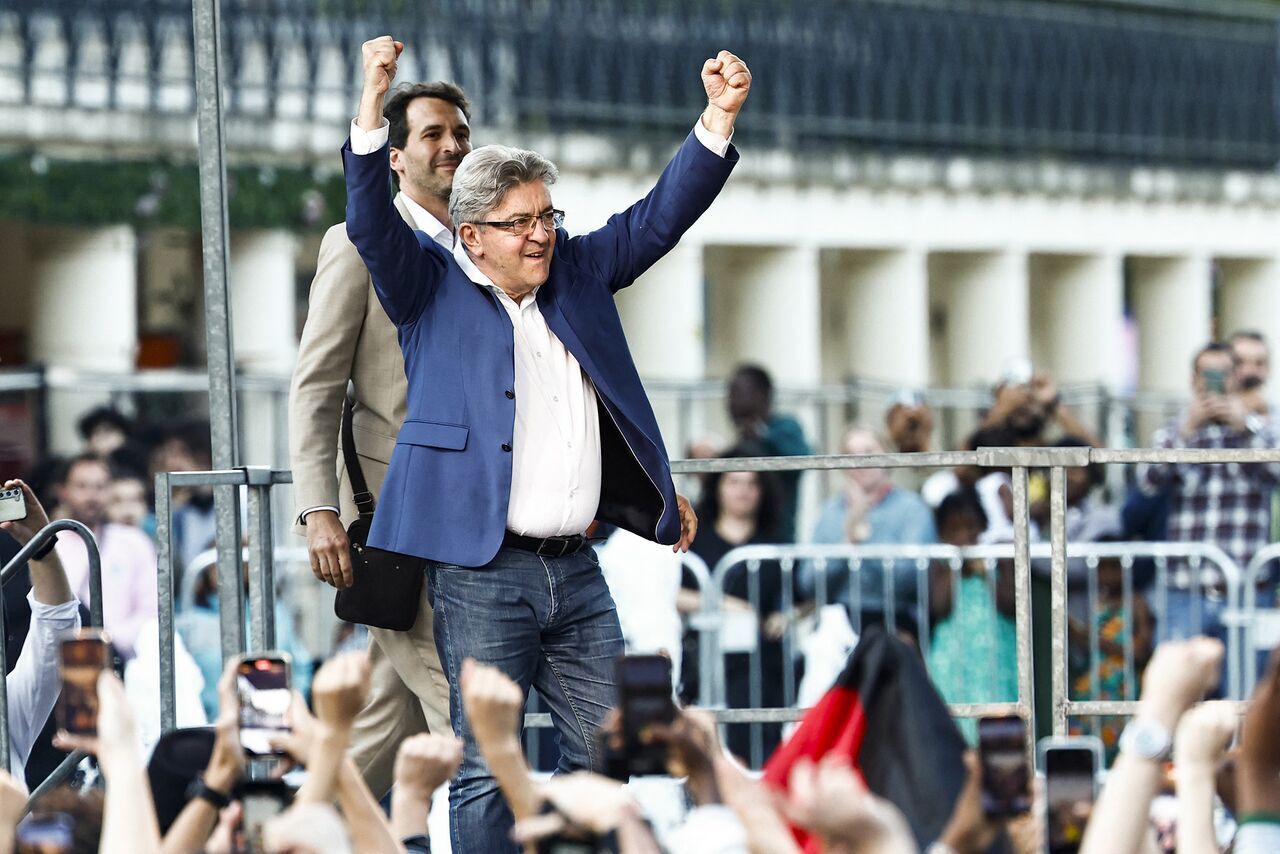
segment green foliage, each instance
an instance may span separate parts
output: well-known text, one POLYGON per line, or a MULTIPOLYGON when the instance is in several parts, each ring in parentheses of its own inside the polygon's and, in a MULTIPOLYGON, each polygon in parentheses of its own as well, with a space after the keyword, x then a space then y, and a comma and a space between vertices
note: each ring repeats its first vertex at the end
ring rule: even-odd
MULTIPOLYGON (((0 156, 0 219, 13 219, 47 225, 90 226, 127 223, 139 226, 161 226, 198 230, 200 226, 199 181, 195 163, 171 161, 97 161, 48 158, 39 154, 0 156)), ((310 169, 240 166, 228 170, 229 219, 233 228, 286 228, 319 231, 344 218, 345 194, 341 173, 320 174, 310 169)))

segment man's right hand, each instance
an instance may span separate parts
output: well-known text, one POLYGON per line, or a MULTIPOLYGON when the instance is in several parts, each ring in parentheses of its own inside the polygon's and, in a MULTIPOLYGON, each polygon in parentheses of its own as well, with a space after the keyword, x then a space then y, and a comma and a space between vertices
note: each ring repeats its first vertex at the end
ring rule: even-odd
POLYGON ((305 523, 311 568, 316 578, 336 588, 350 587, 353 582, 353 574, 350 561, 349 540, 337 514, 330 510, 320 509, 306 514, 305 523))
POLYGON ((405 46, 388 35, 365 41, 362 46, 364 83, 357 123, 364 131, 373 131, 382 126, 382 100, 389 89, 396 74, 397 60, 405 46))

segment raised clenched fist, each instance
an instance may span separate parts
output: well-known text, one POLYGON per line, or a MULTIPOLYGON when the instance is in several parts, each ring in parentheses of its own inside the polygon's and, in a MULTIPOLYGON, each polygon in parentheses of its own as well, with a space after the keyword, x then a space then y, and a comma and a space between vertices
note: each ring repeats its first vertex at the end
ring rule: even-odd
POLYGON ((736 115, 745 100, 751 85, 751 74, 745 63, 735 55, 723 49, 714 59, 708 59, 704 64, 701 74, 709 105, 731 115, 736 115))
POLYGON ((365 42, 362 46, 365 94, 381 95, 387 92, 396 74, 397 60, 404 48, 403 43, 394 40, 389 36, 382 36, 365 42))

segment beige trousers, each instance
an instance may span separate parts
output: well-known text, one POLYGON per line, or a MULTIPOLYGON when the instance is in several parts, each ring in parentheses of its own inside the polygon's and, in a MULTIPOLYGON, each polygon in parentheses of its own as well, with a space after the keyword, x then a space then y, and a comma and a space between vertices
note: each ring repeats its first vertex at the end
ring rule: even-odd
POLYGON ((380 798, 391 788, 396 754, 401 743, 407 737, 425 731, 446 735, 452 735, 449 706, 449 687, 436 650, 432 627, 432 611, 428 603, 425 583, 415 626, 406 633, 370 627, 371 685, 369 699, 354 723, 350 754, 374 795, 380 798))

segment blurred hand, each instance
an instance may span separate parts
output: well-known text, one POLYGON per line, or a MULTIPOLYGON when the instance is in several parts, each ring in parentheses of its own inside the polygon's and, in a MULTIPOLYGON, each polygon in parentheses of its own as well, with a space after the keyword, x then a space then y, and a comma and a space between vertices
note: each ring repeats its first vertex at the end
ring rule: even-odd
POLYGON ((273 749, 281 750, 298 764, 305 766, 309 761, 315 742, 318 723, 306 705, 305 698, 296 690, 292 690, 290 705, 285 713, 285 721, 289 728, 287 732, 271 737, 269 742, 273 749))
POLYGON ((318 580, 340 589, 350 587, 353 581, 353 573, 350 561, 350 542, 337 514, 330 510, 317 510, 307 514, 305 521, 308 553, 312 572, 318 580))
POLYGON ((234 854, 234 837, 241 824, 243 810, 241 802, 237 800, 232 802, 220 811, 217 825, 210 836, 205 848, 206 854, 234 854))
POLYGON ((1237 728, 1238 719, 1233 703, 1225 701, 1211 701, 1198 704, 1184 714, 1176 728, 1174 748, 1175 768, 1184 769, 1194 765, 1208 769, 1211 773, 1223 757, 1237 728))
POLYGON ((1240 813, 1256 813, 1261 812, 1280 813, 1280 786, 1276 783, 1280 775, 1280 647, 1272 652, 1266 671, 1257 684, 1242 723, 1239 755, 1236 761, 1236 794, 1240 813))
POLYGON ((774 795, 764 784, 748 778, 730 758, 722 753, 715 758, 716 779, 725 804, 731 808, 746 830, 753 852, 769 852, 773 854, 799 854, 800 850, 793 834, 780 812, 774 795))
POLYGON ((1159 721, 1172 732, 1183 713, 1218 684, 1225 647, 1219 640, 1206 637, 1196 637, 1185 641, 1169 641, 1158 646, 1143 675, 1139 714, 1159 721))
POLYGON ((396 789, 406 792, 423 800, 429 799, 434 791, 456 775, 461 765, 463 754, 463 744, 457 737, 420 733, 401 742, 395 761, 394 780, 396 789))
POLYGON ((464 711, 480 750, 518 746, 518 735, 524 707, 524 695, 517 684, 495 667, 481 664, 469 658, 464 661, 459 681, 464 711))
POLYGON ((369 686, 369 661, 365 652, 352 652, 335 656, 324 663, 314 677, 312 684, 312 693, 316 719, 335 730, 347 731, 366 702, 369 686))
POLYGON ((49 519, 43 507, 30 487, 22 480, 15 479, 4 482, 2 489, 21 488, 26 508, 26 518, 19 520, 0 522, 0 530, 4 530, 14 537, 21 546, 25 546, 41 529, 49 524, 49 519))
POLYGON ((554 807, 554 811, 530 817, 517 823, 512 834, 514 839, 521 844, 528 844, 555 834, 580 835, 581 831, 597 835, 604 834, 618 827, 624 806, 631 801, 621 783, 591 772, 580 771, 554 777, 543 783, 539 790, 544 799, 554 807))
POLYGON ((868 538, 871 533, 870 526, 866 520, 867 515, 872 506, 872 499, 867 491, 858 480, 852 477, 846 477, 845 493, 847 506, 845 518, 845 534, 848 542, 856 544, 868 538))
POLYGON ((1049 411, 1056 407, 1059 401, 1059 392, 1055 383, 1049 375, 1044 373, 1038 373, 1033 378, 1030 385, 1030 393, 1033 400, 1049 411))
POLYGON ((205 783, 221 793, 229 793, 242 774, 245 766, 245 759, 239 739, 239 703, 236 687, 238 660, 232 659, 227 662, 218 684, 219 710, 215 723, 215 739, 210 759, 204 774, 205 783))
POLYGON ((697 516, 689 501, 685 496, 677 494, 677 502, 679 515, 681 523, 681 536, 678 542, 673 548, 673 552, 687 552, 695 539, 698 527, 698 521, 697 516))
POLYGON ((398 58, 404 49, 403 43, 394 40, 389 36, 383 36, 364 42, 362 51, 364 78, 364 88, 366 95, 384 95, 389 89, 392 81, 396 75, 398 58))
POLYGON ((721 802, 715 775, 714 760, 719 751, 718 745, 711 734, 685 712, 678 709, 672 724, 657 724, 647 727, 641 734, 641 742, 663 744, 667 749, 667 771, 671 776, 688 778, 688 788, 695 802, 700 805, 721 802))
POLYGON ((966 781, 953 807, 953 812, 939 839, 951 846, 959 854, 984 851, 990 846, 999 830, 1000 824, 988 819, 983 808, 981 794, 982 788, 981 765, 977 752, 970 750, 964 754, 966 781))
POLYGON ((807 759, 800 759, 791 770, 788 795, 779 799, 780 808, 793 823, 818 835, 831 846, 843 846, 855 852, 906 852, 916 850, 914 838, 903 816, 892 804, 869 793, 847 759, 836 754, 828 754, 816 764, 807 759))
POLYGON ((25 814, 28 795, 25 785, 8 772, 0 771, 0 833, 12 838, 13 830, 25 814))

